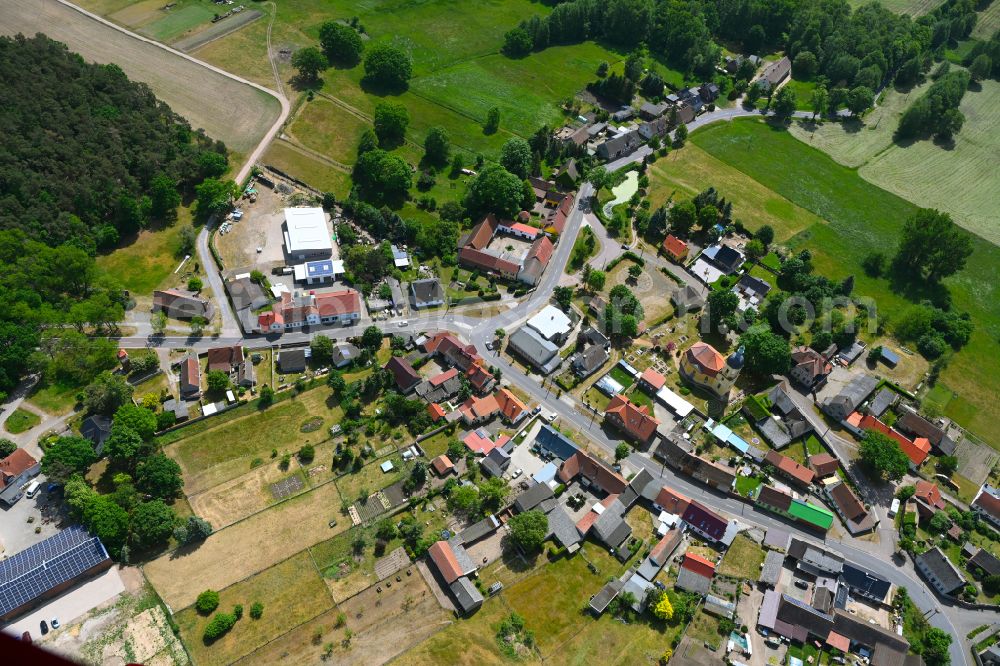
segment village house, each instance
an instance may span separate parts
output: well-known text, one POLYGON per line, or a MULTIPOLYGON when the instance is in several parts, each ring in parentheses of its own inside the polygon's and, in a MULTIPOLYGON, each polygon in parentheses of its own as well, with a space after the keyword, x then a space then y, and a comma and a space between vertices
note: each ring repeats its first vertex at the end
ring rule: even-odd
POLYGON ((152 312, 162 312, 170 318, 188 320, 197 317, 210 321, 214 315, 214 306, 210 301, 198 297, 192 292, 178 289, 154 290, 152 312))
POLYGON ((877 526, 877 521, 846 483, 841 482, 832 486, 828 486, 824 489, 827 496, 838 514, 843 520, 849 532, 853 535, 863 534, 871 531, 877 526))
POLYGON ((282 292, 280 300, 273 305, 271 311, 262 313, 258 317, 258 330, 263 333, 276 332, 308 326, 337 324, 348 325, 358 321, 361 316, 361 300, 359 292, 353 289, 346 289, 337 291, 315 294, 311 293, 294 298, 288 291, 282 292))
POLYGON ((644 142, 642 137, 637 130, 629 130, 609 138, 597 146, 596 153, 598 158, 605 161, 612 161, 621 157, 627 156, 639 148, 644 142))
POLYGON ((688 253, 689 249, 687 243, 677 238, 671 234, 668 234, 662 244, 662 248, 668 257, 676 263, 682 264, 688 253))
POLYGON ((181 398, 187 400, 194 400, 200 397, 201 393, 201 370, 197 355, 191 354, 180 362, 179 383, 179 389, 181 398))
POLYGON ((766 66, 757 80, 761 85, 765 91, 775 88, 788 77, 791 72, 791 60, 786 56, 777 61, 766 66))
POLYGON ((939 548, 936 546, 915 557, 915 563, 917 570, 923 575, 933 588, 943 595, 950 596, 964 588, 966 580, 959 570, 939 548))
POLYGON ((622 432, 631 440, 649 445, 656 435, 660 421, 651 414, 649 408, 644 405, 640 406, 631 402, 628 397, 618 394, 611 399, 605 411, 605 420, 622 432))
POLYGON ((1000 490, 988 484, 984 484, 980 489, 970 506, 971 510, 981 518, 992 524, 996 528, 1000 529, 1000 490))
POLYGON ((442 306, 445 302, 445 293, 440 281, 436 278, 429 278, 412 281, 410 285, 413 306, 418 309, 442 306))
POLYGON ((879 383, 877 378, 864 374, 859 374, 852 379, 837 395, 827 398, 820 405, 824 412, 837 421, 845 421, 864 401, 875 389, 879 383))
POLYGON ((921 521, 931 518, 938 511, 943 511, 948 508, 937 485, 929 481, 920 478, 915 484, 915 492, 913 498, 915 502, 921 521))
POLYGON ((809 457, 808 463, 815 473, 817 478, 820 479, 835 475, 840 468, 839 460, 830 454, 825 453, 816 454, 809 457))
POLYGON ((35 476, 41 471, 40 463, 33 458, 28 452, 21 448, 17 448, 9 455, 0 461, 0 501, 10 506, 17 502, 21 497, 23 487, 35 476))
POLYGON ((833 369, 832 364, 821 354, 808 346, 798 346, 792 352, 792 365, 789 376, 800 385, 808 389, 812 389, 823 382, 833 369))
POLYGON ((401 394, 405 395, 416 389, 417 385, 422 381, 420 376, 412 366, 409 361, 402 357, 394 357, 388 361, 384 367, 392 376, 396 387, 401 394))
POLYGON ((776 469, 778 474, 802 490, 807 489, 812 483, 815 477, 815 472, 794 460, 775 451, 768 451, 763 460, 768 464, 772 465, 776 469))
POLYGON ((715 572, 715 564, 701 555, 687 551, 681 560, 676 583, 677 588, 705 596, 710 590, 711 582, 715 572))

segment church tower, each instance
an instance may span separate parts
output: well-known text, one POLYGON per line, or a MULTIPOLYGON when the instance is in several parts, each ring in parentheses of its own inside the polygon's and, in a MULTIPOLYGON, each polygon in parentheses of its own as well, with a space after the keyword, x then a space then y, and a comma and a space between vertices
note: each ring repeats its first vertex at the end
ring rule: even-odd
POLYGON ((726 394, 732 388, 744 365, 744 347, 740 346, 736 351, 727 358, 725 366, 720 374, 719 379, 720 384, 718 391, 719 394, 726 394))

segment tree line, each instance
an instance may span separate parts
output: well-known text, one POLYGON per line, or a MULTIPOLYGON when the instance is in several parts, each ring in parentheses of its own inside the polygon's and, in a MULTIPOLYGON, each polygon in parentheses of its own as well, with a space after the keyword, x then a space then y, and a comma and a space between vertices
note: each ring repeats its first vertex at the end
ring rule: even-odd
POLYGON ((16 228, 53 247, 67 242, 89 252, 116 247, 122 235, 134 233, 154 221, 171 221, 183 197, 206 179, 217 179, 229 169, 225 145, 193 130, 188 123, 155 96, 146 84, 130 81, 118 66, 87 63, 64 45, 41 35, 31 37, 0 38, 0 104, 5 112, 4 140, 0 146, 0 229, 16 228))

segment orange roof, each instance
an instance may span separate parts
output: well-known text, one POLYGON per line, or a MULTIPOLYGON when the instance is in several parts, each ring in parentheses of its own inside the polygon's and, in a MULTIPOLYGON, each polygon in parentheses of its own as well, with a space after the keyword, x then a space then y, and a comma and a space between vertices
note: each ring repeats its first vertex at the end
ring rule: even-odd
POLYGON ((496 218, 493 214, 489 214, 471 230, 465 241, 465 247, 479 250, 485 248, 489 243, 495 233, 498 223, 496 218))
POLYGON ((536 237, 541 229, 519 222, 509 225, 509 228, 520 233, 536 237))
POLYGON ((434 403, 430 403, 428 406, 428 411, 433 421, 437 421, 446 416, 446 412, 440 404, 434 403))
POLYGON ((458 562, 453 550, 447 541, 438 541, 431 546, 428 550, 428 554, 447 584, 451 584, 464 574, 458 562))
POLYGON ((612 494, 621 493, 627 486, 625 479, 608 466, 597 459, 582 451, 579 451, 563 462, 558 471, 558 476, 562 482, 568 483, 578 475, 582 475, 607 493, 612 494))
POLYGON ((486 418, 498 412, 500 409, 499 403, 495 395, 492 394, 482 398, 475 396, 470 397, 461 407, 464 412, 468 412, 471 416, 473 420, 477 418, 486 418))
POLYGON ((125 349, 121 348, 119 348, 117 354, 118 359, 128 358, 128 353, 125 349))
POLYGON ((766 462, 773 465, 781 472, 785 475, 805 485, 811 484, 815 477, 815 472, 792 459, 776 452, 772 450, 767 453, 765 457, 766 462))
POLYGON ((454 367, 429 379, 429 383, 433 386, 439 386, 449 380, 457 376, 459 371, 454 367))
POLYGON ((620 426, 630 435, 642 441, 648 441, 655 433, 660 421, 649 414, 646 406, 637 406, 626 397, 619 394, 612 398, 606 409, 606 416, 614 415, 620 426))
POLYGON ((360 312, 361 308, 360 301, 360 293, 353 289, 345 289, 334 292, 329 292, 316 295, 314 301, 320 317, 326 317, 360 312))
POLYGON ((699 341, 693 344, 685 353, 689 361, 700 368, 705 374, 714 375, 722 370, 725 365, 725 358, 712 346, 704 342, 699 341))
POLYGON ((840 650, 845 653, 850 652, 850 639, 831 630, 826 640, 826 644, 833 648, 840 650))
POLYGON ((527 410, 526 406, 512 393, 507 388, 500 388, 493 394, 504 417, 511 421, 515 420, 519 416, 527 410))
POLYGON ((431 464, 434 470, 440 475, 444 475, 450 472, 454 469, 454 464, 447 455, 442 454, 434 459, 431 464))
POLYGON ((672 235, 668 235, 664 240, 662 245, 664 250, 669 254, 675 258, 682 258, 688 249, 687 244, 672 235))
POLYGON ((24 449, 18 447, 14 452, 0 461, 0 489, 4 489, 9 481, 36 465, 37 461, 24 449))
POLYGON ((912 441, 894 429, 888 426, 872 416, 866 414, 861 419, 857 427, 864 430, 874 430, 894 439, 913 464, 918 466, 924 462, 930 452, 930 441, 926 438, 918 438, 912 441))
POLYGON ((531 247, 526 257, 525 264, 528 259, 535 258, 539 260, 543 266, 547 265, 554 251, 554 246, 547 236, 543 236, 535 241, 531 247))
POLYGON ((660 373, 651 368, 647 368, 641 375, 640 380, 643 381, 657 390, 658 390, 664 386, 666 382, 666 378, 660 373))
POLYGON ((482 364, 481 359, 477 358, 469 367, 466 373, 468 379, 471 385, 478 390, 482 390, 494 377, 482 364))
POLYGON ((714 563, 695 553, 686 552, 680 566, 697 574, 710 578, 714 575, 715 567, 714 563))
POLYGON ((915 497, 916 497, 930 506, 935 508, 942 509, 946 507, 939 489, 937 485, 931 482, 921 479, 916 482, 915 487, 915 497))
POLYGON ((690 503, 689 499, 683 495, 666 486, 663 486, 657 496, 655 503, 671 514, 682 515, 690 503))

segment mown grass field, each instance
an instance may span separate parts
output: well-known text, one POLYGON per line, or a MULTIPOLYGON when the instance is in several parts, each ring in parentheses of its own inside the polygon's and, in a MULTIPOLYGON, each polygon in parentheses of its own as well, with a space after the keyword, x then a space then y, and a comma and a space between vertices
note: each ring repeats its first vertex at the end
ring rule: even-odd
MULTIPOLYGON (((915 211, 916 206, 862 179, 855 170, 839 165, 826 155, 795 139, 790 133, 754 119, 714 125, 692 134, 693 143, 798 205, 827 220, 829 224, 816 224, 793 237, 788 244, 796 249, 810 248, 817 271, 838 280, 852 273, 856 278, 855 294, 875 298, 880 313, 891 321, 922 294, 903 295, 892 291, 886 281, 866 277, 859 262, 875 247, 889 252, 898 242, 898 233, 904 220, 915 211)), ((1000 265, 1000 247, 975 237, 973 254, 963 272, 945 281, 957 310, 970 312, 976 327, 969 344, 951 360, 940 380, 962 397, 947 404, 945 414, 988 440, 997 441, 1000 430, 1000 408, 992 398, 999 391, 1000 361, 996 341, 1000 332, 1000 290, 996 277, 996 266, 1000 265)))
POLYGON ((16 408, 8 417, 4 424, 4 428, 9 432, 13 434, 19 434, 30 430, 40 424, 41 418, 33 412, 20 408, 16 408))
POLYGON ((340 198, 346 198, 351 188, 350 174, 321 161, 293 145, 281 140, 277 140, 271 143, 261 160, 262 164, 272 166, 302 181, 323 192, 332 192, 340 198))
POLYGON ((976 25, 972 33, 972 37, 985 40, 990 38, 1000 27, 1000 3, 994 1, 985 9, 979 13, 979 17, 976 25))
POLYGON ((195 548, 167 553, 143 567, 147 577, 164 600, 173 608, 183 608, 193 603, 199 593, 208 588, 219 590, 267 569, 319 542, 347 529, 351 522, 340 513, 340 495, 332 482, 288 500, 214 533, 195 548), (328 526, 328 522, 335 517, 339 522, 333 529, 328 526))
POLYGON ((316 616, 333 606, 333 602, 308 552, 302 552, 262 572, 219 591, 220 603, 217 612, 231 612, 235 604, 242 604, 244 615, 226 635, 207 645, 202 637, 211 617, 200 615, 192 605, 174 615, 185 642, 196 663, 210 665, 229 664, 303 622, 316 616), (264 615, 256 621, 249 616, 250 605, 257 600, 264 604, 264 615))
POLYGON ((224 141, 231 149, 244 154, 257 144, 280 113, 280 104, 272 96, 195 63, 171 54, 163 49, 130 37, 54 0, 27 0, 23 2, 0 4, 0 32, 7 34, 42 32, 63 43, 89 61, 117 63, 130 78, 147 83, 157 95, 179 114, 188 120, 193 128, 204 128, 209 136, 224 141))
POLYGON ((672 194, 675 199, 691 197, 710 186, 714 186, 726 199, 733 202, 734 218, 740 220, 752 231, 764 225, 772 225, 777 241, 783 241, 804 229, 823 222, 820 218, 759 183, 737 169, 714 157, 695 144, 690 144, 681 149, 673 151, 663 158, 659 158, 647 171, 650 181, 649 198, 654 208, 661 206, 672 194))
MULTIPOLYGON (((944 0, 880 0, 881 4, 886 8, 897 13, 904 14, 915 17, 928 13, 943 3, 944 0)), ((868 4, 870 0, 849 0, 849 4, 855 8, 868 4)))
POLYGON ((305 102, 297 113, 288 133, 307 147, 320 152, 327 157, 343 164, 354 164, 358 143, 365 128, 372 127, 370 123, 347 111, 333 102, 322 97, 317 97, 311 102, 305 102))

